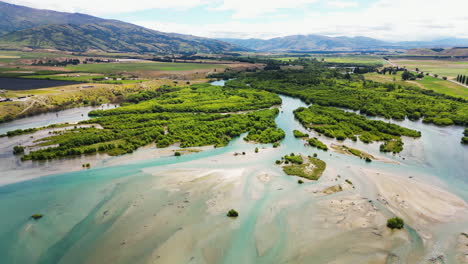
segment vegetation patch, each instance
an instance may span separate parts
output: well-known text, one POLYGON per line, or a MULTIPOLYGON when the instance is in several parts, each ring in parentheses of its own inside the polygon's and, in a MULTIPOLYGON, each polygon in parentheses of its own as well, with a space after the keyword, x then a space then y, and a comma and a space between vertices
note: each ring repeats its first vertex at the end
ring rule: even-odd
POLYGON ((126 100, 131 103, 122 107, 105 111, 101 110, 97 110, 90 112, 90 116, 104 116, 125 114, 148 113, 171 112, 192 112, 215 113, 224 113, 259 109, 266 108, 276 105, 281 104, 281 100, 278 95, 264 91, 258 91, 251 89, 244 85, 229 88, 207 84, 196 84, 189 87, 176 87, 164 86, 155 91, 145 91, 128 95, 126 100))
POLYGON ((350 112, 346 112, 342 110, 330 107, 326 107, 317 105, 313 105, 308 108, 301 107, 294 111, 295 117, 306 127, 312 128, 313 130, 326 136, 340 140, 350 139, 356 141, 358 136, 361 141, 365 143, 370 143, 376 141, 386 141, 380 151, 389 151, 397 153, 401 151, 403 146, 400 136, 419 137, 421 136, 420 132, 402 127, 395 124, 387 123, 382 121, 368 120, 363 116, 350 112), (400 144, 394 142, 401 142, 400 144))
POLYGON ((327 194, 327 195, 332 194, 337 192, 341 192, 343 189, 341 185, 335 185, 330 187, 329 187, 323 190, 322 193, 327 194))
POLYGON ((289 163, 296 164, 303 164, 303 159, 301 155, 296 155, 293 153, 289 154, 291 155, 286 155, 281 159, 283 159, 289 163))
POLYGON ((41 214, 33 214, 31 217, 32 219, 37 220, 43 217, 43 215, 41 214))
POLYGON ((283 170, 286 174, 291 175, 302 177, 311 180, 318 180, 321 176, 326 168, 326 163, 320 159, 309 156, 304 162, 301 155, 294 155, 293 157, 301 157, 301 160, 298 159, 293 162, 289 163, 287 157, 291 157, 287 155, 284 158, 284 163, 283 170), (300 164, 299 161, 303 161, 300 164))
POLYGON ((465 128, 464 132, 463 133, 464 137, 463 135, 461 142, 463 144, 468 144, 468 128, 465 128))
POLYGON ((323 150, 325 151, 329 150, 328 149, 327 145, 326 145, 322 142, 316 138, 314 137, 315 138, 311 138, 307 141, 309 145, 323 150))
POLYGON ((152 92, 144 91, 127 96, 127 101, 139 101, 117 109, 94 111, 90 114, 95 117, 79 124, 99 124, 103 129, 98 129, 94 127, 76 127, 42 139, 38 144, 51 147, 33 151, 23 157, 22 160, 44 160, 62 157, 102 152, 111 155, 119 155, 132 152, 139 147, 155 142, 158 147, 163 148, 179 142, 182 148, 211 145, 218 147, 227 145, 232 138, 247 132, 246 140, 262 143, 274 143, 284 137, 284 131, 276 127, 275 118, 279 111, 277 108, 238 114, 229 114, 211 113, 236 110, 240 111, 264 108, 280 102, 279 97, 268 92, 261 92, 250 89, 232 89, 226 90, 208 85, 202 85, 189 88, 171 87, 164 87, 160 90, 152 92), (197 110, 201 112, 192 113, 197 110))
POLYGON ((230 217, 235 218, 239 216, 237 215, 239 215, 237 211, 233 209, 232 209, 228 211, 227 216, 230 217))
POLYGON ((385 141, 380 147, 380 151, 383 152, 387 152, 398 153, 402 151, 404 143, 403 142, 400 138, 396 138, 398 139, 393 139, 385 141))
POLYGON ((392 229, 402 229, 404 226, 404 220, 402 218, 398 217, 394 217, 387 220, 387 227, 391 228, 392 229))
POLYGON ((298 130, 293 130, 293 133, 294 137, 299 138, 305 138, 309 137, 309 135, 298 130))
POLYGON ((452 120, 453 124, 468 125, 468 105, 463 98, 455 97, 416 87, 408 87, 393 83, 382 84, 371 81, 364 81, 361 75, 343 75, 338 70, 328 69, 322 66, 319 62, 309 61, 297 61, 293 63, 305 66, 304 70, 285 71, 287 70, 264 71, 244 76, 239 75, 237 79, 227 83, 234 83, 238 82, 250 84, 250 87, 257 89, 271 91, 300 98, 308 104, 312 103, 324 106, 340 107, 354 110, 369 116, 378 116, 400 120, 407 118, 414 120, 422 119, 427 123, 442 124, 445 118, 452 120))
POLYGON ((357 156, 358 157, 361 159, 369 160, 373 160, 376 158, 370 154, 367 153, 357 149, 351 148, 345 145, 340 145, 332 144, 333 145, 331 147, 335 150, 340 153, 357 156))
POLYGON ((24 148, 23 146, 14 146, 13 149, 13 154, 16 155, 23 154, 25 149, 24 148))

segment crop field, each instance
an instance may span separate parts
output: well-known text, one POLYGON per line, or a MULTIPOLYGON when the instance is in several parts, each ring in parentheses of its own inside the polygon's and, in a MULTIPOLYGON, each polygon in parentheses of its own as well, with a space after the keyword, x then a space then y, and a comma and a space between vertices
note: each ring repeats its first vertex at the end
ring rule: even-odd
MULTIPOLYGON (((323 60, 327 62, 342 63, 355 63, 364 64, 379 65, 383 65, 387 64, 387 60, 386 62, 382 57, 374 56, 358 56, 360 55, 352 56, 321 56, 313 55, 309 57, 303 57, 306 58, 314 58, 320 61, 323 59, 323 60)), ((275 58, 276 60, 285 61, 293 61, 298 59, 301 57, 288 57, 287 56, 283 57, 275 58)))
POLYGON ((417 68, 421 71, 430 73, 431 74, 437 74, 440 76, 445 76, 451 79, 455 79, 458 74, 468 75, 468 61, 459 61, 437 60, 392 60, 393 63, 399 66, 406 66, 407 69, 414 70, 417 68))
POLYGON ((385 75, 374 73, 370 73, 364 74, 365 79, 383 83, 395 83, 406 86, 416 86, 425 89, 433 90, 436 92, 454 96, 468 98, 468 89, 460 85, 447 81, 437 78, 429 76, 425 76, 422 80, 408 81, 403 81, 401 77, 401 72, 399 72, 395 75, 385 75))
POLYGON ((319 57, 321 56, 317 56, 315 57, 319 60, 323 59, 328 62, 343 63, 350 63, 371 64, 376 64, 374 65, 380 64, 384 65, 387 64, 387 60, 386 62, 382 57, 374 56, 327 56, 319 57))
POLYGON ((9 63, 19 59, 37 59, 45 57, 49 58, 66 57, 76 57, 69 54, 63 53, 41 52, 35 52, 13 51, 7 51, 4 50, 0 51, 0 63, 9 63))
POLYGON ((196 70, 222 68, 226 67, 222 65, 212 64, 180 63, 170 63, 148 62, 135 62, 133 63, 111 63, 89 64, 84 64, 71 66, 71 65, 65 68, 74 71, 78 72, 101 73, 128 72, 160 71, 187 71, 196 70))
POLYGON ((21 76, 21 78, 36 79, 40 79, 66 81, 82 82, 101 83, 116 84, 120 84, 139 83, 144 81, 146 80, 111 80, 113 79, 105 80, 95 80, 95 78, 102 78, 105 76, 101 75, 78 75, 74 74, 66 75, 60 74, 58 75, 39 75, 21 76))

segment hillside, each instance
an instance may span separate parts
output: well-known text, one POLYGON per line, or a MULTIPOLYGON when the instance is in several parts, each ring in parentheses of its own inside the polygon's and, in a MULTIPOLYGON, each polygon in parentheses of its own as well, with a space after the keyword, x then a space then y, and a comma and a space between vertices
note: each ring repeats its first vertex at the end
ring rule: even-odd
POLYGON ((383 46, 386 42, 364 37, 330 37, 318 35, 292 35, 294 36, 280 37, 266 40, 258 39, 219 39, 236 45, 259 51, 300 51, 323 50, 346 50, 365 49, 383 46))
POLYGON ((47 10, 43 10, 10 4, 0 1, 0 23, 0 35, 2 35, 15 31, 26 29, 42 25, 53 24, 84 24, 97 22, 103 19, 83 14, 75 13, 66 13, 47 10))
POLYGON ((423 47, 451 47, 464 45, 468 46, 468 40, 452 38, 432 41, 404 42, 388 42, 366 37, 331 37, 319 35, 291 35, 293 36, 279 37, 265 40, 261 39, 233 39, 225 38, 220 40, 240 46, 258 51, 295 51, 299 52, 314 51, 340 51, 361 50, 384 49, 407 49, 423 47))
POLYGON ((0 16, 9 18, 0 20, 0 48, 7 48, 16 49, 21 48, 44 49, 52 49, 66 51, 84 52, 91 50, 100 50, 108 52, 136 52, 140 53, 147 52, 166 54, 179 53, 219 53, 227 51, 241 51, 246 49, 236 47, 235 45, 218 40, 179 34, 159 32, 121 21, 104 19, 86 15, 49 11, 8 4, 0 1, 0 16))
POLYGON ((0 37, 0 46, 13 47, 26 47, 36 49, 55 49, 59 50, 84 52, 90 50, 101 50, 109 52, 151 52, 168 54, 172 53, 193 52, 218 53, 230 50, 235 50, 234 45, 215 40, 190 36, 164 33, 117 21, 106 21, 97 23, 76 25, 70 24, 46 25, 13 32, 0 37))
POLYGON ((435 48, 431 49, 427 48, 412 49, 407 51, 407 54, 414 55, 422 55, 426 56, 430 55, 431 56, 453 56, 468 57, 468 47, 456 47, 452 48, 446 48, 448 49, 440 48, 435 48))

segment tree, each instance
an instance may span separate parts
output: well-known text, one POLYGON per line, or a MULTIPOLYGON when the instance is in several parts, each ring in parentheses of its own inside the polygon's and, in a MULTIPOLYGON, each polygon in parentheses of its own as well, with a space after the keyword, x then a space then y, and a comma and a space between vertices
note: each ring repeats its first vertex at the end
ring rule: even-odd
POLYGON ((34 214, 30 217, 32 218, 36 220, 37 220, 43 217, 43 215, 41 214, 34 214))
POLYGON ((404 220, 399 217, 395 217, 387 220, 387 227, 391 228, 392 229, 402 229, 404 226, 404 220))
POLYGON ((24 147, 22 146, 14 146, 13 149, 13 154, 17 155, 19 154, 23 154, 24 152, 24 147))
POLYGON ((412 74, 407 71, 404 71, 402 74, 402 80, 406 80, 405 81, 409 79, 410 79, 411 75, 412 74))
POLYGON ((238 217, 238 212, 236 210, 232 209, 228 211, 227 216, 230 217, 234 217, 232 218, 238 217))

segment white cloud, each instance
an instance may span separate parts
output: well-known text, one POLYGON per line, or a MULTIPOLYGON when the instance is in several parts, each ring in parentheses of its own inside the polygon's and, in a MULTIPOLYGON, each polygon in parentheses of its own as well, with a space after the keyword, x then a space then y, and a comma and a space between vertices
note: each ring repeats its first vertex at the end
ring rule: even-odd
MULTIPOLYGON (((63 11, 88 13, 97 15, 110 14, 117 18, 120 13, 159 8, 188 9, 202 6, 209 10, 220 10, 233 12, 233 17, 227 17, 227 22, 208 23, 201 25, 169 23, 162 21, 129 21, 157 30, 197 35, 211 37, 247 37, 266 38, 296 34, 323 34, 328 35, 365 36, 388 40, 411 40, 428 39, 447 36, 468 38, 468 13, 468 0, 377 0, 369 6, 362 4, 350 10, 346 8, 356 4, 358 0, 132 0, 20 0, 6 0, 7 2, 34 7, 63 11), (322 12, 315 6, 310 5, 317 2, 335 7, 334 11, 322 12), (266 17, 275 22, 261 22, 266 17), (307 13, 306 17, 294 15, 307 13)), ((208 11, 199 16, 210 15, 208 11)))
POLYGON ((97 15, 125 13, 150 9, 175 8, 173 9, 187 9, 208 4, 213 1, 207 0, 131 0, 133 1, 125 0, 3 0, 4 2, 36 8, 47 9, 66 12, 78 12, 97 15))
POLYGON ((257 16, 274 12, 280 9, 293 9, 302 8, 310 4, 316 2, 320 0, 223 0, 218 6, 213 9, 220 10, 234 11, 233 19, 249 18, 257 16))
POLYGON ((357 2, 349 1, 330 1, 326 3, 328 4, 327 5, 334 7, 341 8, 357 7, 359 4, 357 2))
MULTIPOLYGON (((311 10, 306 18, 279 19, 278 21, 265 23, 261 22, 256 23, 239 20, 232 20, 226 23, 202 25, 203 27, 187 25, 166 24, 164 30, 210 37, 268 38, 296 34, 322 34, 332 36, 365 36, 379 39, 405 41, 431 39, 443 37, 451 37, 468 38, 467 26, 468 22, 468 1, 462 0, 446 0, 442 2, 438 0, 380 0, 369 7, 350 12, 346 10, 323 13, 311 10)), ((157 29, 158 22, 142 22, 138 24, 157 29)), ((239 12, 245 12, 250 13, 239 8, 239 12)), ((279 3, 276 7, 281 6, 279 3)))

